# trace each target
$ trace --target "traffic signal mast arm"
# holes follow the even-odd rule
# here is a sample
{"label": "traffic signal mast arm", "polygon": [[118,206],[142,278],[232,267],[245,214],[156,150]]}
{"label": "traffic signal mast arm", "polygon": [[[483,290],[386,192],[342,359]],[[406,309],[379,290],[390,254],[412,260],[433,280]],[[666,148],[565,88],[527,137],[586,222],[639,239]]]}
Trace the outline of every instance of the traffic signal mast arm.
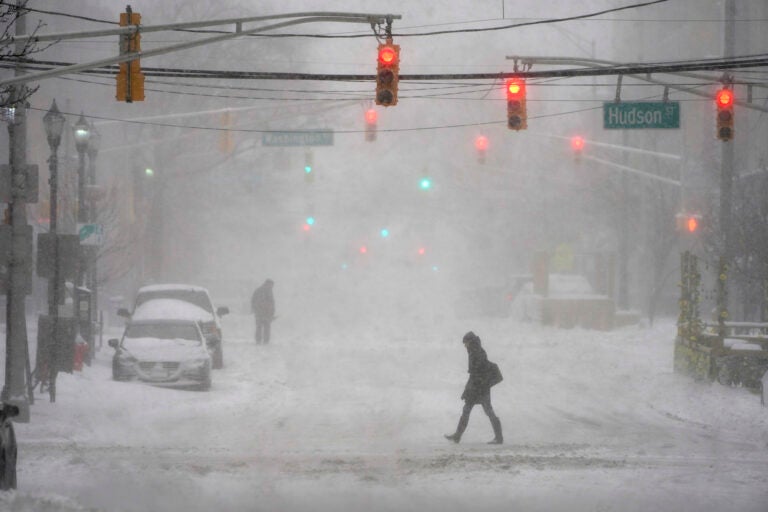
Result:
{"label": "traffic signal mast arm", "polygon": [[[567,76],[594,76],[621,75],[645,82],[667,87],[674,90],[708,99],[712,97],[710,93],[695,90],[685,85],[678,85],[651,78],[650,73],[665,74],[670,74],[693,79],[714,82],[719,81],[709,76],[687,72],[684,65],[629,65],[618,62],[598,59],[572,58],[564,57],[509,56],[506,60],[516,60],[528,64],[537,64],[580,66],[591,69],[585,70],[565,70],[556,73],[542,72],[532,72],[520,73],[525,77],[549,78]],[[697,66],[695,70],[724,70],[742,67],[763,67],[767,63],[759,64],[755,59],[744,57],[738,58],[711,60],[711,62]],[[741,101],[734,99],[733,104],[742,107],[768,113],[768,107],[749,102]],[[404,79],[411,80],[416,79],[407,75]],[[746,63],[756,61],[750,65]]]}
{"label": "traffic signal mast arm", "polygon": [[626,172],[672,185],[680,187],[681,183],[680,181],[660,176],[644,171],[613,162],[599,158],[587,155],[582,155],[582,158],[606,165]]}
{"label": "traffic signal mast arm", "polygon": [[[128,53],[85,63],[71,65],[49,70],[12,77],[0,81],[0,87],[30,82],[79,72],[102,67],[165,54],[236,38],[295,25],[320,22],[379,24],[394,19],[401,19],[401,15],[385,15],[332,12],[328,13],[318,12],[309,12],[266,16],[226,19],[202,22],[177,23],[157,26],[123,27],[109,30],[21,36],[11,37],[3,40],[3,45],[18,41],[30,40],[35,42],[100,37],[111,35],[129,34],[175,30],[235,24],[236,31],[201,39],[157,48],[150,50]],[[263,21],[286,18],[298,18],[270,25],[244,30],[241,24],[257,21]]]}

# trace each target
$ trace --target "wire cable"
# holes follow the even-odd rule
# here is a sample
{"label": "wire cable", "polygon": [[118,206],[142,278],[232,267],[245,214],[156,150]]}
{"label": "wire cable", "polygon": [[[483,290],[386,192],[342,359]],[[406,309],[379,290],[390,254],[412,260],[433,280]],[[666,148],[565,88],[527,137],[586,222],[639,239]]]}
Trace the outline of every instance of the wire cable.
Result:
{"label": "wire cable", "polygon": [[[402,37],[417,37],[464,33],[472,33],[505,30],[531,26],[566,22],[587,19],[611,13],[641,8],[666,2],[670,0],[653,0],[646,2],[633,4],[569,17],[544,19],[493,27],[485,27],[469,29],[444,30],[416,33],[394,33],[393,36]],[[364,38],[370,37],[370,33],[362,33],[358,34],[249,34],[249,36],[275,38],[298,37],[321,38],[333,39]],[[58,12],[27,8],[31,12],[36,12],[44,14],[64,16],[93,22],[113,24],[117,24],[117,22]],[[182,32],[225,34],[233,32],[228,31],[204,29],[173,29],[173,31]],[[4,0],[0,0],[0,5],[15,6]]]}

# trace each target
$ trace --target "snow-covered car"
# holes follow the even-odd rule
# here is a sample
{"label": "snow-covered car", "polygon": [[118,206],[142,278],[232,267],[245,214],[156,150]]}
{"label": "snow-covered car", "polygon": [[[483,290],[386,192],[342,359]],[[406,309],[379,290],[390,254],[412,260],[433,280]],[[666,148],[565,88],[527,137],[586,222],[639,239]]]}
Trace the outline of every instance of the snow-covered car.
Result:
{"label": "snow-covered car", "polygon": [[188,386],[194,385],[201,390],[208,390],[211,386],[212,359],[199,325],[196,321],[187,319],[164,319],[132,320],[126,326],[121,340],[111,339],[107,342],[115,351],[112,364],[113,379],[119,381],[136,379],[153,384]]}
{"label": "snow-covered car", "polygon": [[161,284],[147,286],[140,288],[137,293],[132,313],[123,308],[118,311],[118,315],[134,320],[159,319],[188,319],[198,321],[212,355],[214,369],[223,368],[223,339],[220,318],[230,312],[227,306],[215,307],[206,288],[198,286],[182,284]]}

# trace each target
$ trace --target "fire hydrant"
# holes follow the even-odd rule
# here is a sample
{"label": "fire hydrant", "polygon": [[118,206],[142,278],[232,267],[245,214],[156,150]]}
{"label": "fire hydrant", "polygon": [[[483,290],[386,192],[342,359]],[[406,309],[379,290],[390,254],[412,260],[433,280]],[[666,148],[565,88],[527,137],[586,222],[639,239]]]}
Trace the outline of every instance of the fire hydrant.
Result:
{"label": "fire hydrant", "polygon": [[83,363],[87,354],[89,347],[87,343],[79,335],[74,345],[73,368],[74,371],[82,371],[83,367]]}

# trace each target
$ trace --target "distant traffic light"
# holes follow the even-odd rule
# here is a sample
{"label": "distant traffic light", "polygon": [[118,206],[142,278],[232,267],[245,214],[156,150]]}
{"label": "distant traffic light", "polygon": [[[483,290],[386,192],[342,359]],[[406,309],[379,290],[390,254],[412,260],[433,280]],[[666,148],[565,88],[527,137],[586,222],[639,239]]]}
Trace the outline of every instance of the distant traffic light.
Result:
{"label": "distant traffic light", "polygon": [[232,115],[230,110],[227,110],[221,114],[221,129],[219,141],[219,150],[224,153],[231,153],[234,147],[231,129],[232,125]]}
{"label": "distant traffic light", "polygon": [[422,190],[427,190],[431,188],[432,184],[431,179],[427,177],[423,177],[420,181],[419,185]]}
{"label": "distant traffic light", "polygon": [[398,84],[399,78],[400,46],[393,44],[391,39],[388,39],[386,43],[380,43],[378,47],[377,70],[377,82],[375,104],[383,106],[393,106],[397,104]]}
{"label": "distant traffic light", "polygon": [[384,228],[383,228],[380,230],[380,234],[382,238],[386,238],[388,237],[390,233],[388,229]]}
{"label": "distant traffic light", "polygon": [[[144,94],[144,77],[140,67],[140,59],[137,58],[126,62],[119,63],[119,69],[116,79],[116,100],[130,103],[134,101],[142,101],[145,99]],[[141,37],[138,28],[141,18],[141,14],[132,12],[130,6],[128,6],[125,13],[121,13],[119,23],[121,27],[131,26],[132,25],[137,27],[136,32],[120,34],[119,53],[122,55],[141,52],[140,41]]]}
{"label": "distant traffic light", "polygon": [[365,121],[366,125],[365,138],[366,141],[375,141],[377,132],[377,111],[372,108],[365,112]]}
{"label": "distant traffic light", "polygon": [[701,227],[701,220],[702,218],[700,214],[681,213],[676,214],[676,227],[678,231],[683,233],[694,234],[698,233]]}
{"label": "distant traffic light", "polygon": [[734,94],[732,89],[725,88],[718,90],[715,97],[715,101],[717,108],[717,138],[724,141],[729,141],[733,139],[734,133]]}
{"label": "distant traffic light", "polygon": [[486,136],[480,135],[475,138],[474,144],[477,152],[478,162],[481,163],[485,163],[486,154],[489,146],[489,141]]}
{"label": "distant traffic light", "polygon": [[585,146],[585,141],[583,137],[577,135],[571,137],[570,142],[571,147],[576,161],[579,162],[581,158],[582,153]]}
{"label": "distant traffic light", "polygon": [[508,124],[508,128],[512,130],[519,130],[527,128],[526,86],[525,80],[521,78],[514,78],[506,81],[507,110]]}
{"label": "distant traffic light", "polygon": [[306,183],[310,183],[314,182],[315,172],[314,174],[313,160],[313,156],[311,152],[305,152],[305,158],[304,175]]}
{"label": "distant traffic light", "polygon": [[687,221],[686,225],[688,232],[693,233],[697,231],[698,229],[699,224],[698,220],[696,216],[690,216]]}

